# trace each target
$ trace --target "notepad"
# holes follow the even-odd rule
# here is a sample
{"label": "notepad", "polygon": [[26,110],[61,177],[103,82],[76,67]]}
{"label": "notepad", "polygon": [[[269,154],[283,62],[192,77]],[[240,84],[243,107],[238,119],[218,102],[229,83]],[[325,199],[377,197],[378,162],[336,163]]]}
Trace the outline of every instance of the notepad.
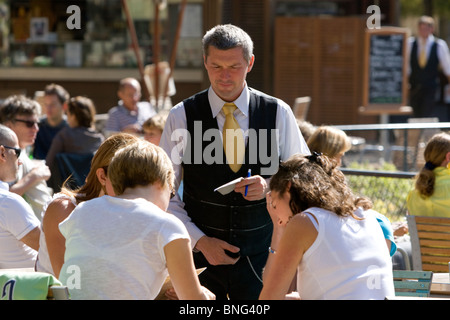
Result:
{"label": "notepad", "polygon": [[219,192],[223,195],[225,195],[233,191],[235,187],[236,184],[245,179],[242,177],[240,177],[221,186],[213,190]]}

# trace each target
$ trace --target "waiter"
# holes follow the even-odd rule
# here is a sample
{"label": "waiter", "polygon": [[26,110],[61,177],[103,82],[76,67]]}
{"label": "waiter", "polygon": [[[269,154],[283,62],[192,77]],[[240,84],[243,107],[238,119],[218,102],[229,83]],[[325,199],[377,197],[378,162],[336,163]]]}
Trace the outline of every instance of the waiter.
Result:
{"label": "waiter", "polygon": [[[160,146],[167,152],[173,163],[176,177],[176,188],[183,179],[183,198],[176,196],[171,200],[169,211],[177,216],[185,223],[190,235],[197,267],[207,266],[206,270],[200,276],[201,283],[213,292],[217,299],[257,299],[262,287],[261,274],[267,258],[273,226],[266,208],[265,197],[268,186],[267,179],[277,171],[279,160],[285,160],[294,153],[309,154],[309,150],[300,132],[290,107],[282,101],[246,86],[246,75],[254,66],[253,42],[247,33],[234,25],[219,25],[208,31],[203,38],[203,60],[211,84],[208,89],[184,100],[171,109],[161,140]],[[250,168],[252,175],[237,184],[231,193],[223,195],[214,189],[237,178],[246,177]]]}

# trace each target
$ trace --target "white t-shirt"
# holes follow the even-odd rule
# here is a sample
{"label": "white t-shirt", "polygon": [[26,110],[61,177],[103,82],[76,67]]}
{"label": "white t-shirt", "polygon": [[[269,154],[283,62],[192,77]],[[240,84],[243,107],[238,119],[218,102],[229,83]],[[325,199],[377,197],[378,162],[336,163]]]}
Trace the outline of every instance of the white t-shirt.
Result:
{"label": "white t-shirt", "polygon": [[0,268],[25,268],[34,267],[37,254],[37,251],[19,241],[31,231],[40,225],[40,223],[28,203],[20,196],[9,191],[9,187],[7,183],[0,181]]}
{"label": "white t-shirt", "polygon": [[163,211],[154,204],[143,199],[128,200],[106,196],[80,203],[69,217],[59,225],[61,232],[66,239],[65,261],[60,274],[60,281],[68,286],[72,299],[155,299],[168,273],[164,252],[164,246],[176,239],[190,239],[184,224],[174,216]]}
{"label": "white t-shirt", "polygon": [[354,214],[365,219],[357,220],[351,217],[342,218],[333,213],[323,209],[311,208],[305,211],[313,215],[318,221],[318,225],[312,216],[308,215],[318,231],[317,239],[305,253],[299,265],[297,283],[298,291],[302,299],[351,300],[383,299],[387,296],[395,295],[392,274],[392,263],[381,228],[372,210],[365,211],[358,209]]}

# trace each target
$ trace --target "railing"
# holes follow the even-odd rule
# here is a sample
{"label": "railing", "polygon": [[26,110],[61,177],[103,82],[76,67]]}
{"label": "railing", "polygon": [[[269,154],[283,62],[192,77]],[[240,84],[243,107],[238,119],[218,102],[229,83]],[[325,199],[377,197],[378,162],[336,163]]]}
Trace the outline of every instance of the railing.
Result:
{"label": "railing", "polygon": [[407,212],[406,205],[406,199],[408,192],[414,188],[414,177],[417,173],[409,172],[372,171],[366,170],[358,170],[342,168],[340,169],[346,176],[349,184],[355,194],[369,198],[373,203],[373,209],[395,220],[399,219],[405,216]]}
{"label": "railing", "polygon": [[[404,171],[416,171],[418,168],[410,168],[407,161],[408,157],[408,150],[411,149],[408,132],[410,130],[421,130],[421,132],[426,129],[450,129],[450,122],[429,122],[427,123],[409,123],[375,124],[342,125],[333,126],[344,131],[350,136],[358,136],[357,132],[370,131],[374,131],[379,132],[379,136],[376,142],[376,148],[372,148],[371,150],[375,149],[384,152],[384,158],[388,161],[390,161],[391,153],[394,149],[396,151],[401,150],[403,153],[403,164],[401,169]],[[403,139],[403,144],[400,146],[393,146],[389,141],[387,132],[394,130],[404,130]],[[419,140],[415,145],[415,152],[417,156]],[[364,152],[364,146],[362,146],[362,152]],[[421,141],[425,143],[427,141]]]}

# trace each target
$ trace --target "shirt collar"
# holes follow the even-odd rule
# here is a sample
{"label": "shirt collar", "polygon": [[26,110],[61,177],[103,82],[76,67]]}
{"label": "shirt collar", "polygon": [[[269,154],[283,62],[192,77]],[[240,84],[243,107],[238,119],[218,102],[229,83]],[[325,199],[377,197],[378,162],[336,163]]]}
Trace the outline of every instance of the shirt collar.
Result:
{"label": "shirt collar", "polygon": [[[238,98],[233,102],[242,113],[247,117],[248,117],[249,100],[250,98],[249,90],[246,82],[244,88]],[[221,110],[226,101],[222,100],[214,91],[211,86],[208,91],[208,97],[212,112],[213,117],[215,118]]]}
{"label": "shirt collar", "polygon": [[431,34],[425,39],[425,43],[433,43],[435,38],[433,34]]}

